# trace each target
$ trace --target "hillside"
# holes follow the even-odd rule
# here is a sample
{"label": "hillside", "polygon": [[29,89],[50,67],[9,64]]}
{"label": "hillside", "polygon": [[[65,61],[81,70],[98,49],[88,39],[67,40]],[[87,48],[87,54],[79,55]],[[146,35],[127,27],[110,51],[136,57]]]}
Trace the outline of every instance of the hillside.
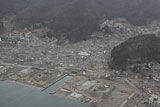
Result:
{"label": "hillside", "polygon": [[156,0],[151,0],[153,1],[147,0],[112,0],[22,0],[1,0],[0,3],[0,18],[4,17],[7,14],[16,14],[16,17],[14,21],[17,27],[22,28],[30,28],[33,24],[34,28],[47,27],[52,30],[49,34],[50,37],[55,36],[53,37],[59,38],[63,37],[67,39],[72,42],[77,42],[83,40],[89,39],[91,34],[94,32],[99,31],[99,22],[107,18],[112,19],[119,17],[123,17],[127,19],[131,24],[138,25],[144,25],[151,22],[153,20],[159,20],[160,18],[160,1]]}
{"label": "hillside", "polygon": [[129,39],[113,49],[111,53],[112,61],[110,66],[115,69],[120,68],[120,69],[124,69],[128,66],[127,65],[137,64],[141,64],[151,62],[156,62],[160,63],[160,38],[155,36],[156,35],[142,35],[140,36],[134,37]]}

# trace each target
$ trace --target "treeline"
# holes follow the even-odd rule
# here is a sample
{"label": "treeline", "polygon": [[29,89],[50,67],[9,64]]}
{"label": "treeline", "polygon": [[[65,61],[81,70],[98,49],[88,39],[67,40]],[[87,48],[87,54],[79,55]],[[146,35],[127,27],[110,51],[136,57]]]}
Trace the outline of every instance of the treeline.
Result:
{"label": "treeline", "polygon": [[2,34],[4,30],[4,27],[2,22],[0,22],[0,34]]}

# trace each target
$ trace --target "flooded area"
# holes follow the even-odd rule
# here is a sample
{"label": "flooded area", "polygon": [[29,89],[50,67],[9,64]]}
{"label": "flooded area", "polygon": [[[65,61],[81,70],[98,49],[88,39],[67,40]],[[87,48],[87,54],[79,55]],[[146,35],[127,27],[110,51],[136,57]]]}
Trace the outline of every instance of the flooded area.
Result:
{"label": "flooded area", "polygon": [[60,97],[54,96],[49,94],[50,91],[55,89],[59,87],[65,83],[65,82],[71,78],[71,76],[67,76],[61,80],[53,85],[47,89],[45,91],[41,92],[41,88],[39,88],[32,86],[27,85],[8,80],[4,81],[0,81],[0,107],[36,107],[34,106],[41,107],[89,107],[89,105],[75,101],[67,99]]}

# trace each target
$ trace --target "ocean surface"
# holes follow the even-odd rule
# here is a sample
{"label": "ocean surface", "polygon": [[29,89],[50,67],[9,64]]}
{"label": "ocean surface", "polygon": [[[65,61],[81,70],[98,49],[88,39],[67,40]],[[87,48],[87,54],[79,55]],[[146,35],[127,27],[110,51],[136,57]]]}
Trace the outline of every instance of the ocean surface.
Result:
{"label": "ocean surface", "polygon": [[20,83],[19,83],[12,81],[7,80],[5,81],[0,81],[0,107],[89,107],[89,105],[87,104],[82,103],[75,100],[67,99],[62,97],[58,97],[53,95],[51,95],[48,93],[55,89],[61,86],[68,80],[72,78],[71,76],[68,76],[59,81],[58,82],[47,89],[43,91],[41,91],[41,88],[38,88],[33,86],[27,85]]}

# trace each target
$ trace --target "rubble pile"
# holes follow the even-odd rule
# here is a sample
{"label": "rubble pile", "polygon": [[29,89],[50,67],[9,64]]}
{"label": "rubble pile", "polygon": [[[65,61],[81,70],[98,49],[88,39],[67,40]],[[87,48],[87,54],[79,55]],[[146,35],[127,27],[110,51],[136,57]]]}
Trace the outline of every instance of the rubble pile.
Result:
{"label": "rubble pile", "polygon": [[[117,19],[113,20],[107,20],[105,21],[100,25],[102,29],[106,26],[114,33],[107,33],[97,32],[92,34],[91,36],[92,38],[88,40],[71,44],[70,44],[66,42],[60,45],[56,43],[60,41],[55,38],[48,38],[48,36],[42,36],[47,34],[44,32],[48,32],[47,28],[42,28],[35,30],[24,29],[24,30],[16,30],[9,31],[1,35],[0,38],[1,51],[0,58],[2,62],[17,63],[23,64],[30,65],[40,66],[53,68],[54,67],[67,67],[75,69],[76,68],[83,69],[81,70],[87,69],[95,71],[106,71],[104,70],[108,68],[108,66],[107,62],[110,62],[111,51],[112,49],[128,39],[128,38],[133,37],[140,34],[147,33],[147,32],[154,33],[156,32],[157,34],[160,29],[160,27],[157,25],[140,26],[136,27],[131,25],[126,21],[123,19]],[[9,23],[11,22],[7,22],[5,23]],[[11,24],[6,24],[9,25]]]}

